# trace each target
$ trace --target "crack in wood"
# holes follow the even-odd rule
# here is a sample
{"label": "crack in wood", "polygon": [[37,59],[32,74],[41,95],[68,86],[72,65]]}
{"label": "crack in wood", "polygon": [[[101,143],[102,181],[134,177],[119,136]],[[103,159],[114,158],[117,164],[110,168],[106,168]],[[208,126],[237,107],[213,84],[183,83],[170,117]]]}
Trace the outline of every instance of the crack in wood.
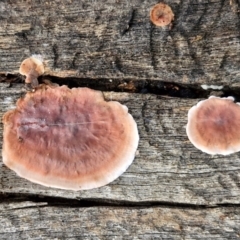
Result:
{"label": "crack in wood", "polygon": [[70,63],[70,68],[75,68],[73,69],[77,68],[76,63],[76,61],[78,57],[81,53],[80,52],[76,52],[73,57],[71,64]]}
{"label": "crack in wood", "polygon": [[136,10],[135,9],[131,9],[129,15],[127,23],[125,26],[125,27],[122,31],[121,35],[123,36],[128,32],[129,32],[133,25],[133,21],[136,13]]}
{"label": "crack in wood", "polygon": [[123,70],[123,68],[122,68],[120,59],[117,57],[116,56],[114,61],[112,61],[112,66],[114,70],[120,72],[120,73],[124,73]]}
{"label": "crack in wood", "polygon": [[[192,99],[197,98],[207,98],[210,94],[212,90],[210,89],[205,90],[200,86],[185,84],[179,84],[154,80],[136,80],[130,79],[126,80],[116,79],[104,79],[74,78],[61,78],[47,75],[39,78],[39,82],[41,83],[47,80],[60,85],[66,85],[70,88],[77,87],[88,87],[96,90],[105,91],[123,92],[140,93],[144,94],[149,93],[162,96],[169,96],[183,98],[188,98]],[[11,84],[18,83],[23,83],[24,79],[21,75],[17,74],[0,74],[0,83],[7,83]],[[236,97],[236,100],[240,100],[239,88],[224,87],[218,95],[226,96],[227,95]],[[120,67],[119,63],[117,63],[119,69]]]}
{"label": "crack in wood", "polygon": [[149,44],[150,48],[151,60],[151,64],[153,68],[154,71],[156,71],[156,63],[155,56],[154,51],[155,53],[154,48],[154,43],[153,36],[154,28],[152,24],[151,25],[150,29]]}
{"label": "crack in wood", "polygon": [[60,207],[64,208],[65,207],[69,208],[74,207],[82,208],[99,207],[107,207],[130,208],[141,208],[150,207],[148,208],[157,207],[163,207],[175,209],[193,209],[197,210],[208,209],[225,208],[240,207],[240,204],[232,203],[234,204],[228,203],[224,203],[211,205],[199,204],[182,203],[178,202],[156,201],[149,201],[135,202],[119,200],[103,199],[71,199],[59,197],[53,197],[45,196],[41,195],[41,196],[29,194],[15,193],[9,193],[5,194],[1,193],[0,196],[1,199],[0,204],[6,204],[28,202],[35,203],[33,204],[25,205],[17,207],[19,209],[29,208],[44,207],[48,206],[51,207]]}
{"label": "crack in wood", "polygon": [[58,48],[57,44],[54,44],[52,48],[52,49],[54,56],[54,60],[53,67],[56,68],[57,66],[57,64],[59,56],[58,52]]}

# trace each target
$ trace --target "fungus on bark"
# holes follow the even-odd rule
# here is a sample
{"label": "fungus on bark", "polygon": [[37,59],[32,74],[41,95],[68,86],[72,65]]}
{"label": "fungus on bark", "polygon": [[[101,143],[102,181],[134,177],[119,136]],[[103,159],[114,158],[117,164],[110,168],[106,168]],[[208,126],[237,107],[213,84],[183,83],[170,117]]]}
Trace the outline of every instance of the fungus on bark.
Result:
{"label": "fungus on bark", "polygon": [[215,154],[227,155],[235,152],[240,151],[240,108],[239,104],[234,103],[234,97],[222,98],[211,96],[209,99],[201,101],[196,105],[191,108],[188,113],[188,122],[186,130],[189,139],[195,147],[206,153],[214,155]]}
{"label": "fungus on bark", "polygon": [[151,9],[150,14],[150,19],[154,25],[162,27],[169,25],[174,19],[174,14],[171,8],[167,4],[163,3],[158,3]]}
{"label": "fungus on bark", "polygon": [[27,88],[28,86],[31,90],[36,88],[38,85],[38,80],[37,78],[44,73],[44,66],[42,61],[38,58],[34,56],[33,56],[24,60],[21,64],[19,70],[20,74],[25,75],[26,77],[25,81]]}
{"label": "fungus on bark", "polygon": [[40,85],[34,93],[28,92],[25,97],[18,100],[16,109],[6,113],[3,118],[4,127],[3,154],[3,162],[20,176],[36,183],[51,187],[76,190],[91,189],[105,185],[114,180],[118,177],[127,169],[134,159],[138,144],[139,138],[137,126],[133,118],[128,112],[127,107],[115,101],[106,102],[101,92],[92,90],[87,88],[76,88],[70,89],[66,86],[56,87],[45,85]]}

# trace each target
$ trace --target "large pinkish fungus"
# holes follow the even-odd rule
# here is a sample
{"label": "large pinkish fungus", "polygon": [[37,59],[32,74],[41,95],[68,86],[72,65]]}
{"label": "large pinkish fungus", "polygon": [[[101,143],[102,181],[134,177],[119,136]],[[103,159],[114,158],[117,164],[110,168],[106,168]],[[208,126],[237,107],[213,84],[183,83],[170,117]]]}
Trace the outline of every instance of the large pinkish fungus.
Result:
{"label": "large pinkish fungus", "polygon": [[87,88],[78,88],[70,89],[65,86],[57,87],[53,87],[45,85],[40,85],[34,93],[28,92],[26,96],[18,100],[16,109],[6,113],[3,118],[4,127],[3,158],[3,162],[20,176],[36,183],[51,187],[76,190],[90,189],[102,186],[111,182],[121,175],[129,166],[133,161],[138,144],[139,138],[137,126],[126,106],[114,101],[106,102],[101,92],[92,90]]}
{"label": "large pinkish fungus", "polygon": [[187,134],[189,139],[193,144],[194,146],[202,151],[212,155],[217,154],[227,155],[235,152],[240,151],[240,106],[232,101],[235,99],[232,97],[225,98],[213,97],[213,96],[208,99],[201,101],[195,106],[194,106],[189,110],[188,115]]}

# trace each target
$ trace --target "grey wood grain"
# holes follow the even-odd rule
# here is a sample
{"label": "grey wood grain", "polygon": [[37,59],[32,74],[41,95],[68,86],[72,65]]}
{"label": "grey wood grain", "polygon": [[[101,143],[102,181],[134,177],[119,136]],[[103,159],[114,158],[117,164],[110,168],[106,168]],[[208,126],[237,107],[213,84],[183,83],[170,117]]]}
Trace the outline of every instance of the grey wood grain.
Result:
{"label": "grey wood grain", "polygon": [[80,208],[72,207],[62,208],[33,203],[25,207],[17,203],[11,208],[5,209],[5,204],[0,204],[0,209],[3,209],[0,213],[0,229],[1,239],[10,239],[14,240],[29,239],[105,239],[123,239],[136,240],[141,239],[145,240],[156,239],[173,239],[180,240],[184,239],[188,240],[197,239],[205,240],[214,239],[240,239],[240,210],[232,207],[227,208],[191,209],[160,207],[139,208],[105,207],[100,207]]}
{"label": "grey wood grain", "polygon": [[47,66],[46,74],[64,77],[74,77],[96,79],[102,78],[113,79],[130,79],[134,80],[149,79],[188,84],[201,84],[235,86],[239,86],[240,66],[239,29],[240,25],[238,7],[238,1],[219,0],[213,1],[169,0],[165,3],[170,5],[175,15],[172,29],[153,26],[149,19],[149,10],[158,2],[151,0],[134,0],[82,1],[77,0],[33,1],[0,1],[0,72],[7,72],[16,73],[23,59],[33,54],[41,54],[44,58]]}
{"label": "grey wood grain", "polygon": [[[18,177],[10,170],[1,163],[0,168],[0,191],[3,193],[32,194],[77,199],[92,199],[140,202],[164,202],[169,203],[206,205],[208,206],[227,203],[236,204],[240,204],[240,185],[239,181],[240,157],[240,153],[233,154],[228,156],[213,156],[203,153],[195,148],[189,141],[186,134],[185,126],[187,122],[187,115],[188,109],[199,101],[199,99],[183,99],[163,97],[147,94],[136,94],[105,92],[104,95],[107,100],[116,100],[126,105],[136,121],[139,129],[140,139],[138,153],[133,163],[125,173],[109,185],[94,190],[76,192],[72,191],[67,191],[44,187],[27,181]],[[22,85],[14,85],[10,88],[8,84],[0,84],[0,117],[8,110],[14,108],[15,101],[23,94]],[[2,123],[0,126],[0,145],[2,142]]]}

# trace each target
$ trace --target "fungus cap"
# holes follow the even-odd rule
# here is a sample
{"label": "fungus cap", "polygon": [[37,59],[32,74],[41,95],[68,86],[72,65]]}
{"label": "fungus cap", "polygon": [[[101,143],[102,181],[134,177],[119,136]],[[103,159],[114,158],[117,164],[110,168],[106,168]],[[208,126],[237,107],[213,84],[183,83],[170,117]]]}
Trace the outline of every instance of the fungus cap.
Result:
{"label": "fungus cap", "polygon": [[33,87],[37,87],[38,83],[37,78],[44,73],[44,67],[43,62],[38,58],[33,56],[24,60],[21,64],[19,70],[20,74],[21,74],[27,77],[26,78],[25,82],[27,83],[31,83]]}
{"label": "fungus cap", "polygon": [[206,153],[214,155],[215,154],[227,155],[235,152],[240,151],[240,106],[234,102],[234,97],[222,98],[211,96],[209,99],[201,101],[196,105],[191,108],[188,113],[188,122],[186,130],[189,139],[195,147]]}
{"label": "fungus cap", "polygon": [[154,25],[155,24],[157,26],[163,27],[170,24],[173,20],[174,19],[174,15],[171,8],[166,4],[164,3],[158,3],[151,9],[150,14],[150,19]]}
{"label": "fungus cap", "polygon": [[129,166],[133,161],[138,144],[139,138],[137,126],[133,118],[128,112],[127,107],[115,101],[105,102],[101,92],[92,90],[87,88],[76,88],[70,89],[65,86],[57,87],[52,87],[44,85],[40,85],[34,93],[28,92],[24,98],[18,100],[16,109],[6,113],[3,118],[4,127],[3,152],[3,162],[20,176],[29,180],[46,186],[64,189],[79,190],[96,188],[105,185],[119,177]]}

